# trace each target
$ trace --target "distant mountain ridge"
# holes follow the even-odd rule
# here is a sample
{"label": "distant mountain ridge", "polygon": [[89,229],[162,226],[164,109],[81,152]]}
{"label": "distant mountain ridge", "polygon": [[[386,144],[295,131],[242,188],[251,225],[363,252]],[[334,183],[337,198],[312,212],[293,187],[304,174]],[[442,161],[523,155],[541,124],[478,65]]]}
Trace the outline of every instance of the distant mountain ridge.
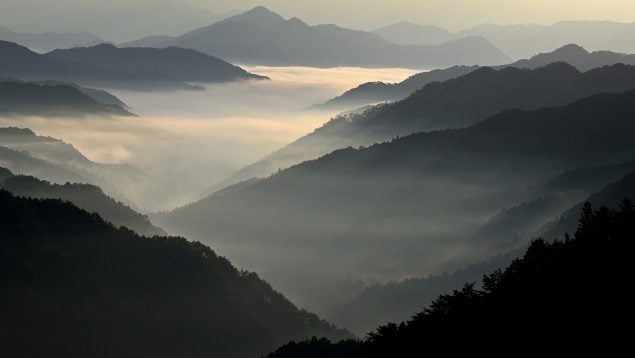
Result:
{"label": "distant mountain ridge", "polygon": [[182,81],[193,82],[228,82],[251,79],[266,79],[266,77],[251,74],[239,67],[230,64],[220,59],[192,50],[171,47],[163,49],[145,48],[119,48],[109,44],[102,44],[97,46],[53,51],[46,54],[47,57],[63,62],[69,62],[80,63],[100,68],[116,71],[124,69],[133,72],[159,73],[170,76]]}
{"label": "distant mountain ridge", "polygon": [[[281,171],[264,180],[252,182],[235,190],[223,191],[155,219],[166,229],[196,238],[213,236],[212,242],[233,255],[234,259],[254,266],[285,292],[300,292],[303,286],[340,276],[355,274],[383,277],[390,271],[401,278],[416,269],[419,273],[451,267],[465,252],[474,260],[517,245],[515,239],[474,242],[463,240],[462,229],[484,224],[503,208],[478,209],[474,212],[455,215],[448,223],[446,208],[462,207],[465,199],[499,191],[501,187],[532,185],[571,168],[632,161],[635,156],[635,147],[629,138],[634,135],[635,91],[624,93],[594,95],[564,106],[530,110],[506,110],[467,128],[414,134],[361,149],[346,148]],[[262,258],[254,253],[261,249],[273,252],[284,247],[287,256],[270,255]],[[310,283],[298,282],[299,275]],[[327,257],[331,264],[324,266]]]}
{"label": "distant mountain ridge", "polygon": [[[389,101],[394,101],[403,99],[417,90],[432,82],[439,81],[445,81],[465,75],[480,68],[481,66],[457,66],[444,69],[435,70],[428,72],[424,72],[414,75],[399,83],[389,84],[381,82],[373,82],[365,83],[338,96],[322,104],[313,107],[317,108],[350,108],[363,105]],[[519,60],[507,65],[493,67],[499,69],[510,67],[533,69],[546,66],[555,62],[566,62],[583,72],[596,68],[621,63],[635,66],[635,55],[624,54],[607,51],[590,52],[575,44],[569,44],[548,53],[537,54],[528,59]]]}
{"label": "distant mountain ridge", "polygon": [[[120,105],[115,103],[120,102],[117,98],[103,91],[99,91],[62,83],[26,82],[14,80],[7,80],[0,78],[0,115],[15,115],[62,116],[112,115],[121,116],[135,116]],[[100,101],[106,101],[111,103],[104,103]]]}
{"label": "distant mountain ridge", "polygon": [[251,64],[284,66],[291,65],[322,67],[345,66],[394,66],[419,68],[465,64],[502,64],[510,59],[483,38],[472,36],[433,46],[411,46],[395,45],[372,33],[350,30],[333,25],[322,25],[310,26],[297,18],[286,19],[264,7],[259,6],[245,13],[222,20],[206,27],[199,28],[174,38],[163,38],[151,37],[143,41],[139,40],[120,46],[177,47],[194,49],[235,62]]}
{"label": "distant mountain ridge", "polygon": [[337,116],[321,127],[261,160],[242,169],[214,188],[221,188],[254,177],[267,177],[277,171],[307,160],[312,160],[340,148],[365,146],[418,132],[468,126],[504,110],[513,108],[532,109],[566,104],[589,95],[605,92],[622,92],[635,88],[635,67],[620,64],[594,69],[583,73],[567,63],[554,63],[547,66],[534,69],[522,69],[514,67],[506,67],[498,69],[484,68],[469,72],[470,68],[458,68],[469,73],[463,76],[443,82],[431,82],[401,101],[377,106],[358,113]]}
{"label": "distant mountain ridge", "polygon": [[503,52],[515,59],[526,58],[538,53],[545,52],[572,43],[576,43],[593,51],[606,50],[627,53],[635,53],[635,46],[632,41],[635,31],[635,23],[623,23],[607,21],[563,21],[547,26],[535,24],[498,25],[490,24],[485,24],[457,32],[452,32],[441,28],[405,23],[394,24],[374,31],[374,32],[395,43],[415,45],[427,45],[469,36],[482,36]]}
{"label": "distant mountain ridge", "polygon": [[[22,46],[12,43],[0,41],[0,76],[15,78],[28,81],[45,81],[70,82],[89,87],[124,89],[142,91],[181,90],[202,90],[202,87],[186,82],[222,82],[243,80],[251,78],[262,79],[262,77],[250,74],[239,68],[216,58],[189,50],[172,48],[159,50],[145,49],[118,49],[111,45],[104,44],[87,48],[64,50],[57,50],[45,55],[38,54]],[[187,66],[179,65],[184,62]],[[187,81],[179,78],[187,78]]]}
{"label": "distant mountain ridge", "polygon": [[52,32],[42,33],[30,33],[14,32],[7,28],[0,26],[0,40],[17,43],[39,52],[47,52],[56,49],[93,45],[104,41],[97,36],[87,32],[65,33],[56,33]]}

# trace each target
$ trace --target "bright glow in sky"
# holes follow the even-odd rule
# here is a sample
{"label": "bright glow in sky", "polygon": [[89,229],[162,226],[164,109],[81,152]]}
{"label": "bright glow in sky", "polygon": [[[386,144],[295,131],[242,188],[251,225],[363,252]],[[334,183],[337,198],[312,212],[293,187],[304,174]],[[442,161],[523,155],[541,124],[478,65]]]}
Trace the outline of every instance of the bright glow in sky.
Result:
{"label": "bright glow in sky", "polygon": [[298,17],[311,24],[324,23],[334,23],[342,26],[367,30],[406,20],[419,24],[445,26],[456,31],[484,23],[508,24],[527,23],[549,24],[565,20],[610,20],[624,22],[635,22],[635,1],[631,0],[391,0],[323,0],[319,1],[309,0],[0,0],[0,25],[20,30],[47,31],[45,30],[66,31],[88,30],[111,39],[132,38],[151,33],[174,35],[215,21],[237,10],[246,10],[258,5],[264,5],[286,17]]}

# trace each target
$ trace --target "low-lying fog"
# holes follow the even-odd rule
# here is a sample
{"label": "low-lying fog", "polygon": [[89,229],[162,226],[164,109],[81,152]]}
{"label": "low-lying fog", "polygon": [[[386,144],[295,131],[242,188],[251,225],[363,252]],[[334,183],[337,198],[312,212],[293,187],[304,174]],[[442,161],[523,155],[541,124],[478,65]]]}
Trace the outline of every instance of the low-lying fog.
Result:
{"label": "low-lying fog", "polygon": [[[309,106],[322,102],[364,82],[373,81],[398,82],[416,72],[408,69],[375,69],[345,68],[323,69],[295,67],[259,67],[247,67],[249,71],[270,77],[272,81],[254,81],[206,86],[206,91],[162,92],[145,93],[122,91],[111,91],[129,105],[140,118],[0,118],[0,126],[28,127],[40,135],[52,136],[72,144],[93,161],[108,163],[130,163],[144,170],[150,179],[137,190],[131,190],[137,193],[131,200],[142,209],[148,211],[166,210],[198,199],[200,194],[238,169],[257,160],[314,129],[330,119],[334,112],[305,111]],[[124,186],[128,183],[113,183]]]}

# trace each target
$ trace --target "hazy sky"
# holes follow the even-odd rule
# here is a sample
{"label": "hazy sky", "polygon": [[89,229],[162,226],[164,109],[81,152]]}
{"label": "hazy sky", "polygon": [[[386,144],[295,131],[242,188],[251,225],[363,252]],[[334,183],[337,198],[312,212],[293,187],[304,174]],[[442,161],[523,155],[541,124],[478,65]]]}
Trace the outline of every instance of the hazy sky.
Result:
{"label": "hazy sky", "polygon": [[109,39],[118,40],[154,33],[175,34],[216,20],[229,12],[248,9],[257,5],[264,5],[286,17],[299,17],[311,24],[322,23],[334,23],[353,28],[370,29],[405,20],[418,23],[444,26],[453,29],[461,29],[487,22],[500,24],[523,23],[538,23],[549,24],[562,20],[612,20],[626,22],[635,21],[635,1],[631,0],[390,0],[194,0],[0,0],[0,25],[24,31],[74,31],[86,29]]}

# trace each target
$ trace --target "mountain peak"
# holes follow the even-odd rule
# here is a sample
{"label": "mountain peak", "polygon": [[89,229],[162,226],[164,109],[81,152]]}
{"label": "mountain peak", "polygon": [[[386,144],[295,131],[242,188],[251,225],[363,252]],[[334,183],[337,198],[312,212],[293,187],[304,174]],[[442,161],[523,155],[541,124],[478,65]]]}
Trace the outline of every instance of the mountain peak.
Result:
{"label": "mountain peak", "polygon": [[588,54],[589,52],[587,50],[580,46],[576,44],[568,44],[557,49],[552,53],[556,54],[572,56],[579,56],[577,55],[583,56]]}
{"label": "mountain peak", "polygon": [[286,21],[283,17],[276,13],[263,6],[257,6],[248,11],[219,22],[216,24],[221,24],[234,22],[239,21],[246,21],[251,22],[262,25],[269,25],[276,24]]}
{"label": "mountain peak", "polygon": [[257,6],[253,8],[245,13],[243,14],[276,14],[265,6]]}

